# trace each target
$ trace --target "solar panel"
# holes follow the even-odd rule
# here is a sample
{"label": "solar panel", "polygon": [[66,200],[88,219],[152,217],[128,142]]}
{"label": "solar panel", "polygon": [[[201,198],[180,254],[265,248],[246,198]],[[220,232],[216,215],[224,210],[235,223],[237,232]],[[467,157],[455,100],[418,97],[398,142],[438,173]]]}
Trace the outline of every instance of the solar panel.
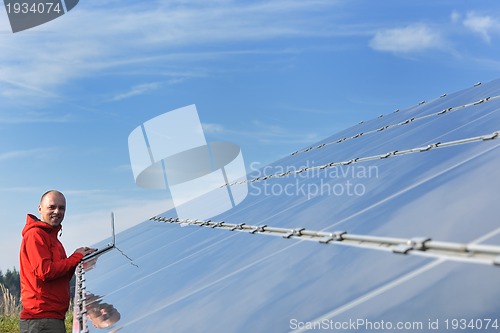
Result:
{"label": "solar panel", "polygon": [[[500,272],[498,251],[500,244],[498,192],[499,187],[500,143],[500,79],[438,98],[358,124],[251,173],[243,183],[224,184],[231,187],[248,186],[248,194],[242,202],[229,210],[208,220],[195,216],[179,221],[172,209],[117,235],[115,247],[81,266],[78,274],[74,332],[300,332],[308,330],[367,331],[442,331],[449,330],[498,332],[500,323]],[[305,231],[318,234],[317,239],[304,239]],[[454,249],[448,251],[439,247],[444,244]],[[386,242],[402,238],[402,244]],[[480,248],[490,253],[483,258]]]}

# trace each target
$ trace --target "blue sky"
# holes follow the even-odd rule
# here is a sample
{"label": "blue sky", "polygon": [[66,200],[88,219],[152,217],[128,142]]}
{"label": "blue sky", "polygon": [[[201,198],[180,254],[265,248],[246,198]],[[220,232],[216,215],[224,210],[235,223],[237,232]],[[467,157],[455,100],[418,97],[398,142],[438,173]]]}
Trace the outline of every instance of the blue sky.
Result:
{"label": "blue sky", "polygon": [[131,131],[145,121],[168,111],[195,103],[209,141],[229,141],[240,145],[247,165],[263,165],[364,120],[468,87],[479,81],[486,82],[500,77],[500,3],[496,0],[465,1],[279,0],[274,1],[198,0],[151,1],[83,0],[69,13],[44,25],[15,34],[11,32],[4,6],[0,11],[0,215],[2,221],[0,270],[18,266],[18,247],[26,213],[35,213],[40,195],[48,189],[57,188],[67,194],[68,208],[62,240],[69,252],[80,246],[95,243],[108,235],[109,212],[115,210],[118,230],[122,230],[172,207],[167,192],[139,189],[134,183],[128,153],[127,138]]}

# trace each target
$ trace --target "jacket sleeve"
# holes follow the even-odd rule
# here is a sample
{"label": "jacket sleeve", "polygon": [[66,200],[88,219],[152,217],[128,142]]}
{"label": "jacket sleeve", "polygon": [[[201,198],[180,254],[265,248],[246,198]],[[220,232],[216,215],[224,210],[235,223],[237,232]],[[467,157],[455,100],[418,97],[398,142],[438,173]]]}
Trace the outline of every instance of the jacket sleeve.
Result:
{"label": "jacket sleeve", "polygon": [[84,255],[75,252],[70,257],[63,259],[53,258],[50,248],[43,236],[36,232],[30,232],[25,239],[25,243],[27,254],[31,268],[35,276],[40,280],[45,281],[59,278],[66,275],[66,276],[73,272],[78,263],[80,262]]}

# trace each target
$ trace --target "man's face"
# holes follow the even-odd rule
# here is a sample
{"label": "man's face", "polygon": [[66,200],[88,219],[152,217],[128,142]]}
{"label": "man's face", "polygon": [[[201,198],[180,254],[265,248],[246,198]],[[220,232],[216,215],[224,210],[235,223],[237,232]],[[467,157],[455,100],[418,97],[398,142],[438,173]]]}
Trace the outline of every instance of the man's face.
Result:
{"label": "man's face", "polygon": [[63,195],[56,193],[51,192],[46,195],[43,199],[38,208],[40,215],[40,219],[45,222],[54,227],[60,225],[64,218],[66,206],[66,201]]}

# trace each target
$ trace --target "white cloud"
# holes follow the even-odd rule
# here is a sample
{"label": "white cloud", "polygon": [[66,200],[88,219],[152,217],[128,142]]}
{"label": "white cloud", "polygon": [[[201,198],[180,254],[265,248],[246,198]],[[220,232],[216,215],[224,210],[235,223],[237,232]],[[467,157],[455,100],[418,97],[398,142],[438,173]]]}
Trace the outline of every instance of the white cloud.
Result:
{"label": "white cloud", "polygon": [[206,134],[211,134],[214,136],[219,136],[223,135],[230,139],[229,141],[240,141],[233,138],[238,137],[244,137],[267,145],[270,144],[280,144],[284,143],[289,144],[310,144],[322,138],[322,136],[318,133],[304,133],[290,128],[264,122],[255,119],[251,124],[245,127],[251,127],[251,129],[244,130],[240,129],[231,129],[227,128],[222,125],[213,123],[203,123],[202,126]]}
{"label": "white cloud", "polygon": [[401,28],[387,29],[376,32],[374,37],[370,40],[370,46],[377,51],[399,53],[408,53],[419,52],[431,49],[440,49],[443,44],[443,39],[439,32],[433,30],[425,24],[415,24]]}
{"label": "white cloud", "polygon": [[4,152],[0,152],[0,161],[5,161],[17,159],[28,158],[32,159],[35,157],[43,157],[54,151],[54,148],[41,148],[37,149],[19,150],[14,151]]}
{"label": "white cloud", "polygon": [[27,157],[31,155],[30,151],[12,151],[8,152],[0,153],[0,161],[3,161],[15,159]]}
{"label": "white cloud", "polygon": [[[231,1],[194,2],[189,5],[168,2],[136,3],[123,3],[118,7],[106,7],[93,2],[87,6],[81,5],[63,17],[27,31],[14,34],[0,34],[0,44],[2,48],[0,55],[0,96],[15,102],[36,99],[39,106],[41,99],[50,100],[63,96],[60,90],[78,80],[98,75],[108,75],[131,64],[139,71],[141,67],[155,68],[155,63],[168,59],[171,64],[185,62],[190,59],[189,55],[203,52],[198,47],[216,42],[241,42],[251,40],[267,40],[297,36],[324,36],[325,19],[307,20],[308,14],[320,12],[335,3],[327,0],[317,0],[309,2],[292,0],[251,3],[239,3]],[[125,98],[142,93],[150,87],[137,87],[116,97]],[[189,45],[189,52],[179,56],[180,50]],[[221,57],[214,51],[210,57]],[[227,49],[221,55],[228,56]]]}
{"label": "white cloud", "polygon": [[266,123],[256,120],[252,122],[255,127],[253,131],[240,133],[242,134],[255,139],[262,143],[269,144],[310,144],[322,138],[320,134],[312,132],[308,133],[304,133],[304,131],[299,131],[278,125]]}
{"label": "white cloud", "polygon": [[204,132],[207,133],[211,134],[212,133],[223,133],[226,131],[222,124],[208,123],[203,123],[202,126]]}
{"label": "white cloud", "polygon": [[451,15],[451,21],[454,23],[456,23],[460,21],[462,16],[458,11],[453,11]]}
{"label": "white cloud", "polygon": [[61,115],[51,115],[46,113],[30,111],[23,114],[9,115],[2,116],[0,119],[0,124],[15,124],[38,123],[66,123],[71,122],[74,118],[71,114]]}
{"label": "white cloud", "polygon": [[145,93],[152,90],[158,89],[161,85],[160,83],[149,83],[145,84],[137,85],[133,87],[128,91],[117,95],[112,98],[113,101],[117,101],[144,94]]}
{"label": "white cloud", "polygon": [[491,43],[491,33],[498,33],[500,30],[500,22],[494,19],[493,17],[489,16],[480,15],[474,12],[468,12],[463,22],[463,25],[474,32],[478,33],[487,43]]}

